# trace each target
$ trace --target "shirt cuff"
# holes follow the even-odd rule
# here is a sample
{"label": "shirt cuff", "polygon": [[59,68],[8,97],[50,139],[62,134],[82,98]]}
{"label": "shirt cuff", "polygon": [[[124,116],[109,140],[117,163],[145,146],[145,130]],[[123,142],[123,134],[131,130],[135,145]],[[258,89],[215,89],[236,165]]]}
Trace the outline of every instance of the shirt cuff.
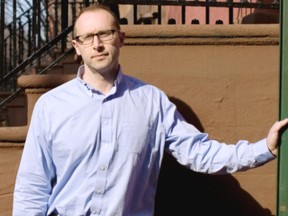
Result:
{"label": "shirt cuff", "polygon": [[254,165],[258,166],[268,162],[276,158],[271,152],[268,147],[267,145],[266,138],[255,143],[250,145],[254,154],[256,159],[255,163],[257,163]]}

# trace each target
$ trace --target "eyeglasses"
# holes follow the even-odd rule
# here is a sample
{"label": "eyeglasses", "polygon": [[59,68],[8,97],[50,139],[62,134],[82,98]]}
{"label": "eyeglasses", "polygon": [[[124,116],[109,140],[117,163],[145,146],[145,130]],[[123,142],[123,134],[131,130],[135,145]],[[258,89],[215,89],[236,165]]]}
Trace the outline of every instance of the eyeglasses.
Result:
{"label": "eyeglasses", "polygon": [[91,45],[94,41],[95,36],[97,36],[98,40],[102,42],[105,42],[114,39],[114,34],[116,30],[109,30],[105,31],[101,31],[97,33],[92,33],[83,35],[79,35],[75,37],[75,40],[81,44],[84,45]]}

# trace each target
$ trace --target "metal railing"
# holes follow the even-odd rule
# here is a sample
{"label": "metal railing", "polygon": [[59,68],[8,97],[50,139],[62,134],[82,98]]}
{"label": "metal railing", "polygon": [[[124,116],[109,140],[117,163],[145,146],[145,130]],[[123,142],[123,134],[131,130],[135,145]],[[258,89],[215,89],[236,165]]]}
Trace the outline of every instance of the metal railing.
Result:
{"label": "metal railing", "polygon": [[[64,30],[70,26],[73,21],[72,17],[76,18],[76,13],[75,8],[80,8],[86,6],[86,2],[70,2],[64,7],[68,1],[60,1],[56,0],[52,2],[46,0],[39,1],[33,0],[33,6],[14,19],[14,20],[6,26],[1,19],[1,26],[5,25],[5,27],[0,34],[5,36],[0,41],[0,64],[2,67],[0,71],[0,91],[13,91],[17,88],[15,80],[16,82],[17,77],[28,70],[37,72],[37,69],[52,63],[54,59],[70,47],[71,34],[69,35],[61,34]],[[59,37],[59,35],[62,36],[61,41],[51,47],[47,47],[55,37]],[[46,47],[45,54],[38,55],[38,50],[44,48]],[[28,61],[30,67],[26,67],[21,70],[17,71],[19,67],[26,64]],[[32,62],[31,59],[32,56],[36,58]],[[65,20],[71,20],[70,24]]]}
{"label": "metal railing", "polygon": [[[238,9],[242,8],[249,9],[256,9],[260,10],[262,9],[277,10],[278,12],[280,5],[279,0],[218,0],[137,0],[133,1],[129,0],[122,0],[116,1],[112,0],[101,0],[100,2],[110,5],[108,4],[115,5],[117,1],[118,4],[123,5],[133,5],[133,24],[137,24],[141,23],[141,18],[139,18],[139,14],[137,12],[139,6],[152,5],[157,6],[157,12],[153,15],[155,20],[156,18],[159,24],[170,24],[171,19],[166,23],[162,23],[163,8],[170,6],[177,6],[181,7],[181,24],[186,24],[187,19],[186,18],[186,12],[188,7],[200,7],[205,8],[205,24],[210,24],[210,14],[212,8],[228,8],[229,25],[234,23],[233,17],[234,19],[234,9]],[[172,25],[176,23],[172,21]],[[123,16],[122,19],[126,19]],[[192,21],[191,19],[191,24],[193,24]]]}

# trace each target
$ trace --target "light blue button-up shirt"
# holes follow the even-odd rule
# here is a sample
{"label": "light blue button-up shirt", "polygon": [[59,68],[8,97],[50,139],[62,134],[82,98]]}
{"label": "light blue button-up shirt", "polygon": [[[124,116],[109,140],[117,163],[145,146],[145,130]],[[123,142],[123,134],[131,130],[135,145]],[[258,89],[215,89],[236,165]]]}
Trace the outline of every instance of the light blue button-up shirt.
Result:
{"label": "light blue button-up shirt", "polygon": [[156,189],[159,172],[164,151],[171,153],[179,163],[197,172],[223,174],[243,170],[261,165],[274,158],[267,148],[265,139],[253,144],[243,140],[239,141],[236,145],[226,145],[214,140],[209,140],[208,135],[200,132],[193,126],[187,123],[162,91],[153,86],[123,74],[120,68],[115,84],[108,95],[104,95],[92,88],[80,78],[84,68],[80,67],[76,78],[42,95],[35,105],[15,185],[13,216],[44,216],[53,212],[63,216],[97,215],[106,216],[153,216]]}

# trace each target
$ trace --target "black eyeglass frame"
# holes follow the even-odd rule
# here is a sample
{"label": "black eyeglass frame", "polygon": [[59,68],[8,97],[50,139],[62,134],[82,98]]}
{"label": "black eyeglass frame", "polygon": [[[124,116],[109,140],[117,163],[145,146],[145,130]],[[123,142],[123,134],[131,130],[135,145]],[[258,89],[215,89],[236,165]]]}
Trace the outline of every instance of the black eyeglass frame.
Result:
{"label": "black eyeglass frame", "polygon": [[[114,35],[117,30],[113,29],[109,29],[111,30],[100,31],[96,33],[91,33],[80,35],[74,37],[75,40],[82,45],[89,45],[93,43],[94,41],[94,37],[97,36],[98,40],[102,42],[109,41],[113,39]],[[84,36],[93,36],[92,39],[91,43],[89,43],[85,44],[84,41],[80,40],[81,39],[79,38]],[[108,32],[108,35],[112,35],[111,39],[106,40],[102,38],[101,39],[101,35],[107,34]]]}

